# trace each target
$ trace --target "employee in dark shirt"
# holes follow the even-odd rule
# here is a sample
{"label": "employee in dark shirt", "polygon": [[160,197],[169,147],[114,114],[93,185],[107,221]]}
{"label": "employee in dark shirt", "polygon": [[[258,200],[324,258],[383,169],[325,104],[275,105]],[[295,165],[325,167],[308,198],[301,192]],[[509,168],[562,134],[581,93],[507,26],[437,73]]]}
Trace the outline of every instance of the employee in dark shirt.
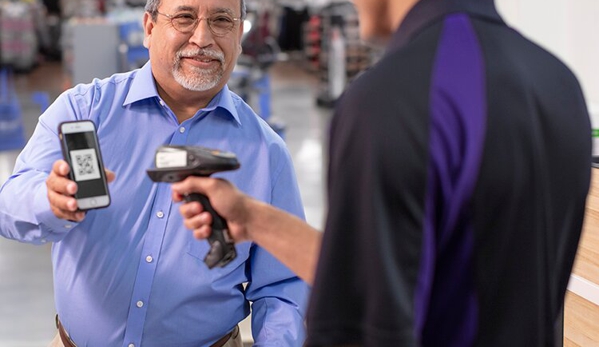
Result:
{"label": "employee in dark shirt", "polygon": [[[584,99],[577,78],[561,61],[508,27],[497,12],[492,0],[356,0],[363,38],[387,43],[386,53],[379,63],[351,84],[337,107],[331,130],[328,185],[329,211],[322,243],[319,233],[299,220],[245,196],[225,181],[194,178],[173,186],[175,200],[188,191],[205,192],[222,215],[227,218],[234,238],[255,240],[313,285],[308,317],[308,346],[362,345],[373,346],[554,346],[556,323],[563,301],[581,230],[591,171],[591,128]],[[210,218],[197,203],[180,207],[186,224],[200,239],[208,234]]]}

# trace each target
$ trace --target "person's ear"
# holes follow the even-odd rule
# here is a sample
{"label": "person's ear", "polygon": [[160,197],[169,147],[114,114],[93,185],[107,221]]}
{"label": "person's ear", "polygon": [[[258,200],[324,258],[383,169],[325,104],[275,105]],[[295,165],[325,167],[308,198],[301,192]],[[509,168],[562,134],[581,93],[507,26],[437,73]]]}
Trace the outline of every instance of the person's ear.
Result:
{"label": "person's ear", "polygon": [[149,12],[145,12],[144,15],[143,21],[144,35],[143,46],[149,49],[150,47],[150,39],[152,32],[153,28],[155,24],[152,18],[152,16]]}
{"label": "person's ear", "polygon": [[244,26],[245,22],[243,18],[241,18],[239,28],[237,33],[238,37],[238,43],[239,41],[238,48],[238,54],[241,54],[242,52],[242,39],[244,31]]}

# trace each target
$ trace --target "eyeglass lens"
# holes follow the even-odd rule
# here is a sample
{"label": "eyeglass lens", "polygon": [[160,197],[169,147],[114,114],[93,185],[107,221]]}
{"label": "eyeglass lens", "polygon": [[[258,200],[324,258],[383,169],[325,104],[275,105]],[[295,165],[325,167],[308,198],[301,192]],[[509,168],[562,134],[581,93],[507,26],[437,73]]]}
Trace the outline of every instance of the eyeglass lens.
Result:
{"label": "eyeglass lens", "polygon": [[209,27],[213,34],[221,36],[230,32],[234,27],[237,19],[225,14],[217,14],[206,18],[200,17],[190,14],[175,14],[177,15],[170,16],[171,22],[175,29],[183,33],[188,33],[195,30],[200,20],[205,19],[207,22]]}

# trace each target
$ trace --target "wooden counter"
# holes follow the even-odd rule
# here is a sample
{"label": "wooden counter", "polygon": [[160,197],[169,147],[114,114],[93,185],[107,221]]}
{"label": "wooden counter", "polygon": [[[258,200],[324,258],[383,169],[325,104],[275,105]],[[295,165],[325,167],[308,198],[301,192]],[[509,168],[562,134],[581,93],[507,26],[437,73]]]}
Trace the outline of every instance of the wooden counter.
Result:
{"label": "wooden counter", "polygon": [[588,198],[582,237],[579,247],[576,260],[566,296],[564,320],[564,347],[592,347],[599,346],[599,169],[593,169],[591,186]]}

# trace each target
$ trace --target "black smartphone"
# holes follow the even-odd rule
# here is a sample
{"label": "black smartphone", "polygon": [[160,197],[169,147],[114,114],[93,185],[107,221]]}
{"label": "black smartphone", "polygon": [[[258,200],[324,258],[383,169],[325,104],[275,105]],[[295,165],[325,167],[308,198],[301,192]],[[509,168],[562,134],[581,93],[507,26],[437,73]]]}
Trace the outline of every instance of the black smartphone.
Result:
{"label": "black smartphone", "polygon": [[70,179],[76,182],[78,186],[78,190],[75,195],[78,205],[79,210],[86,210],[102,208],[110,205],[110,197],[101,154],[95,126],[92,121],[84,120],[86,121],[78,121],[64,122],[59,125],[59,136],[64,159],[69,165],[71,169],[69,175]]}

